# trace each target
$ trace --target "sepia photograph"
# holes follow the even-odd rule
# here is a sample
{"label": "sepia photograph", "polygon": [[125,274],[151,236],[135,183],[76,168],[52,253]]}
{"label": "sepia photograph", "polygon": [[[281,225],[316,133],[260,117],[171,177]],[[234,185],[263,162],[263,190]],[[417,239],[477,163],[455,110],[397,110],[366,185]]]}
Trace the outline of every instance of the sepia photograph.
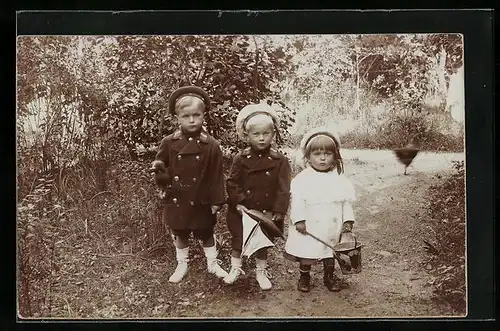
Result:
{"label": "sepia photograph", "polygon": [[16,44],[17,315],[20,320],[178,319],[357,318],[361,319],[465,317],[468,312],[466,235],[464,55],[464,37],[458,33],[386,34],[98,35],[17,35]]}

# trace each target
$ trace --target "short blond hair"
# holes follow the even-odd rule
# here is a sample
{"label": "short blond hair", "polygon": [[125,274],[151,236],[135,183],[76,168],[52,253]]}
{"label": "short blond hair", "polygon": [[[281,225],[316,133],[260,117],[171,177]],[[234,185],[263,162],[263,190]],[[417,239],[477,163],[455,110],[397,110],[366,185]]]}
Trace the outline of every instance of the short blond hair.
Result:
{"label": "short blond hair", "polygon": [[254,126],[259,124],[268,125],[272,127],[272,128],[274,132],[274,122],[272,117],[266,114],[257,114],[257,115],[250,117],[245,123],[244,129],[248,132],[249,129]]}
{"label": "short blond hair", "polygon": [[175,107],[175,111],[177,114],[177,111],[190,106],[196,106],[201,107],[202,111],[204,112],[206,107],[204,101],[200,98],[196,96],[192,95],[183,95],[176,100]]}

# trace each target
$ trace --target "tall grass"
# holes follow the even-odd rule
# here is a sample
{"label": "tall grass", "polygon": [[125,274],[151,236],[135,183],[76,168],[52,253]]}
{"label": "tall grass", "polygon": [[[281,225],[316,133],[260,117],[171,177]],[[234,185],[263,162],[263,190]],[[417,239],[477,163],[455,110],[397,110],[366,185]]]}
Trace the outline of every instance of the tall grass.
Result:
{"label": "tall grass", "polygon": [[392,117],[388,117],[383,120],[377,125],[369,130],[358,130],[349,132],[342,137],[344,147],[356,149],[392,149],[402,147],[411,142],[423,150],[436,151],[461,152],[464,150],[464,136],[463,131],[456,134],[448,133],[444,133],[425,115],[411,116],[399,115]]}
{"label": "tall grass", "polygon": [[[96,171],[91,165],[79,163],[67,169],[59,175],[47,174],[34,180],[30,188],[27,181],[19,181],[23,186],[18,190],[25,193],[19,196],[17,226],[18,246],[19,314],[26,317],[50,316],[54,306],[52,302],[54,283],[58,279],[61,259],[59,255],[62,245],[74,245],[86,239],[91,240],[96,253],[105,255],[124,254],[151,256],[164,249],[170,248],[171,241],[161,215],[161,204],[156,188],[148,171],[150,161],[126,161],[117,157],[109,166],[107,177],[107,190],[102,191],[95,175]],[[19,168],[26,172],[26,163]]]}

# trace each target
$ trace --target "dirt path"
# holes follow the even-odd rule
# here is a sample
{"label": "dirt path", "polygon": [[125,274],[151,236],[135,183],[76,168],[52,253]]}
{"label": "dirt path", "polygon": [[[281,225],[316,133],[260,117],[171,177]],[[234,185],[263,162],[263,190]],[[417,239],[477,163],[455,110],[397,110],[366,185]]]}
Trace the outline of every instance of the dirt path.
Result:
{"label": "dirt path", "polygon": [[[281,257],[283,242],[278,243],[278,249],[274,249],[270,260],[271,270],[275,277],[272,291],[252,293],[257,285],[251,268],[247,267],[250,272],[236,284],[229,288],[222,287],[219,295],[197,309],[187,311],[185,316],[212,317],[292,317],[296,316],[333,317],[372,317],[449,316],[453,313],[448,306],[431,300],[432,288],[426,285],[430,278],[422,264],[425,254],[421,247],[422,239],[426,238],[426,227],[422,221],[426,213],[425,196],[427,188],[436,182],[437,171],[442,174],[450,170],[451,160],[462,160],[464,155],[454,154],[421,153],[416,157],[407,177],[403,175],[403,168],[389,151],[347,151],[343,153],[346,160],[346,172],[356,187],[358,198],[355,208],[357,219],[355,231],[365,246],[363,250],[363,272],[357,275],[345,276],[350,288],[337,293],[328,292],[322,282],[322,270],[320,265],[314,266],[312,272],[312,290],[308,293],[302,293],[296,290],[298,275],[297,265]],[[231,294],[236,290],[238,295]]]}

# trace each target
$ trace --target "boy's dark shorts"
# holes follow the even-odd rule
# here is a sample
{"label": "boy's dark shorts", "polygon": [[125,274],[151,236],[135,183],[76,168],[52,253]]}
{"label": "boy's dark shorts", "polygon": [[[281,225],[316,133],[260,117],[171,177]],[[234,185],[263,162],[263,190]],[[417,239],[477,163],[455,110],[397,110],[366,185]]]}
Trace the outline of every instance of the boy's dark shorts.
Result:
{"label": "boy's dark shorts", "polygon": [[215,228],[211,227],[210,228],[200,229],[175,229],[177,230],[172,229],[172,233],[173,235],[185,238],[189,237],[189,236],[192,231],[194,238],[202,240],[206,240],[214,236],[214,229]]}

